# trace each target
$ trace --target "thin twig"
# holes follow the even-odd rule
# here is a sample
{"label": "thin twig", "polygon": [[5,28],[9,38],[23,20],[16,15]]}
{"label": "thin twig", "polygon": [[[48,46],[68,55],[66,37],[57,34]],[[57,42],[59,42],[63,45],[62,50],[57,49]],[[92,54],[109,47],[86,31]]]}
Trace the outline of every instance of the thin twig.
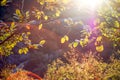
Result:
{"label": "thin twig", "polygon": [[23,8],[24,10],[24,0],[22,0],[21,11],[23,13],[24,13]]}

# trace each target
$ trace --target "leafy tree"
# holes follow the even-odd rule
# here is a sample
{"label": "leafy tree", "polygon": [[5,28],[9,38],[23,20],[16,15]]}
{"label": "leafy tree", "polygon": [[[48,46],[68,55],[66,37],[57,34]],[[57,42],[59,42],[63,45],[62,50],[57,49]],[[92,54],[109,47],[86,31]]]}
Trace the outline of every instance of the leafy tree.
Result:
{"label": "leafy tree", "polygon": [[[32,20],[33,21],[29,20],[33,17],[37,20],[39,21],[37,23],[39,24],[38,29],[39,30],[41,29],[44,24],[57,19],[57,17],[59,17],[63,10],[64,12],[65,8],[65,4],[68,2],[63,0],[62,1],[50,0],[36,0],[37,3],[35,4],[39,4],[39,7],[37,7],[33,8],[32,12],[30,11],[25,11],[23,10],[24,4],[24,0],[22,0],[23,2],[21,6],[21,8],[15,10],[15,12],[13,17],[14,21],[13,22],[8,24],[8,23],[1,22],[0,33],[1,37],[0,35],[0,54],[3,55],[10,55],[12,53],[12,49],[18,44],[16,43],[23,42],[28,46],[24,46],[24,48],[22,48],[18,51],[21,55],[21,53],[26,53],[28,52],[28,48],[32,48],[30,47],[36,48],[43,45],[46,41],[44,40],[40,41],[40,43],[36,44],[32,44],[30,39],[29,38],[30,33],[29,30],[31,26],[29,25],[34,24],[34,21]],[[6,0],[2,0],[1,2],[1,6],[7,6],[7,3],[10,3],[9,0],[8,1]],[[14,22],[17,18],[18,22]],[[29,31],[24,31],[26,29]]]}
{"label": "leafy tree", "polygon": [[[33,17],[36,21],[37,19],[37,24],[39,24],[38,29],[40,30],[45,24],[63,17],[61,16],[66,12],[64,11],[69,11],[71,7],[75,6],[75,4],[71,5],[72,1],[70,0],[61,0],[63,1],[55,0],[35,0],[37,6],[39,3],[39,7],[35,6],[33,7],[32,11],[30,10],[23,10],[25,5],[24,4],[24,0],[22,0],[21,8],[15,10],[15,12],[13,17],[14,21],[16,19],[21,23],[17,23],[13,22],[9,27],[7,24],[3,23],[1,29],[1,37],[0,36],[1,42],[1,46],[0,50],[1,54],[10,54],[11,50],[14,48],[17,43],[22,41],[26,38],[24,37],[28,38],[28,40],[26,41],[29,46],[32,45],[31,42],[28,37],[26,37],[30,33],[22,32],[18,32],[24,28],[28,29],[29,31],[31,23],[32,24],[36,24],[34,20],[30,21]],[[81,38],[83,39],[76,42],[73,41],[70,45],[70,47],[77,47],[79,43],[81,47],[85,47],[88,44],[92,42],[90,38],[91,36],[93,40],[94,38],[96,38],[95,47],[96,47],[96,51],[101,52],[104,50],[104,46],[102,43],[103,36],[104,37],[105,37],[112,41],[114,47],[119,47],[119,45],[118,45],[120,40],[119,35],[120,30],[119,27],[120,27],[119,22],[119,5],[116,4],[119,4],[119,0],[115,0],[117,1],[108,1],[103,2],[102,6],[100,6],[98,10],[96,10],[95,14],[96,16],[93,21],[94,22],[90,22],[94,25],[89,24],[87,25],[89,26],[84,29],[80,30],[81,31],[81,35],[85,37]],[[69,26],[75,26],[76,24],[78,25],[85,26],[88,24],[83,21],[82,21],[78,19],[78,21],[74,21],[73,18],[69,18],[64,20],[64,22]],[[66,35],[61,38],[61,43],[65,43],[64,42],[69,40],[69,38],[66,33]],[[1,6],[5,6],[11,1],[4,0],[2,1],[1,2]],[[9,44],[7,42],[8,40],[11,45],[11,47],[9,46],[8,45],[9,49],[5,49],[8,47],[1,47],[4,46],[8,46],[5,44]],[[28,50],[26,46],[24,50],[24,51],[22,52],[27,53]],[[12,41],[16,43],[11,43],[11,38],[12,36],[15,41]],[[88,31],[92,25],[93,26],[95,27],[89,31]],[[14,36],[19,38],[17,40],[14,38],[15,37]],[[21,51],[24,49],[22,49],[18,52],[22,53]],[[22,27],[20,29],[20,26],[24,26]],[[5,32],[7,34],[2,34]],[[95,34],[96,36],[92,36]],[[8,31],[8,32],[6,31],[7,29]],[[59,19],[58,21],[60,22]],[[69,3],[69,7],[68,5]],[[17,31],[17,35],[16,33]],[[86,29],[87,28],[89,29]]]}

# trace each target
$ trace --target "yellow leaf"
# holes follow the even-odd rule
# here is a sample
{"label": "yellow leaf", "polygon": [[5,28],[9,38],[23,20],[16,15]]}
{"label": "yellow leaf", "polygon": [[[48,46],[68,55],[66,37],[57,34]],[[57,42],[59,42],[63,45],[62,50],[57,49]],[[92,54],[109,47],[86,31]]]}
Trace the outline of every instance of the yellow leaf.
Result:
{"label": "yellow leaf", "polygon": [[0,53],[4,52],[3,51],[2,47],[0,45]]}
{"label": "yellow leaf", "polygon": [[15,22],[12,22],[11,25],[11,27],[15,26]]}
{"label": "yellow leaf", "polygon": [[16,9],[16,13],[17,15],[21,15],[21,13],[19,9]]}
{"label": "yellow leaf", "polygon": [[115,27],[119,28],[120,25],[118,21],[115,21],[114,26],[115,24]]}
{"label": "yellow leaf", "polygon": [[60,16],[60,13],[58,13],[54,14],[58,17]]}
{"label": "yellow leaf", "polygon": [[29,11],[25,11],[27,12],[25,13],[27,18],[29,17]]}
{"label": "yellow leaf", "polygon": [[23,53],[22,49],[19,49],[18,53],[21,54]]}
{"label": "yellow leaf", "polygon": [[40,3],[42,5],[44,5],[45,1],[44,3],[44,0],[41,0]]}
{"label": "yellow leaf", "polygon": [[10,27],[11,29],[15,28],[15,22],[12,22]]}
{"label": "yellow leaf", "polygon": [[38,49],[38,45],[36,44],[34,44],[32,45],[33,49]]}
{"label": "yellow leaf", "polygon": [[19,49],[18,53],[19,51],[19,55],[20,54],[24,53],[25,55],[28,51],[28,48],[21,48],[23,49]]}
{"label": "yellow leaf", "polygon": [[84,40],[85,43],[88,43],[89,39],[86,37]]}
{"label": "yellow leaf", "polygon": [[61,39],[61,43],[65,43],[65,38],[63,36]]}
{"label": "yellow leaf", "polygon": [[23,52],[25,55],[28,51],[28,48],[23,48]]}
{"label": "yellow leaf", "polygon": [[63,3],[66,4],[70,1],[68,0],[62,0]]}
{"label": "yellow leaf", "polygon": [[38,43],[41,45],[45,44],[46,40],[42,40]]}
{"label": "yellow leaf", "polygon": [[66,41],[69,41],[69,38],[66,34],[64,37]]}
{"label": "yellow leaf", "polygon": [[39,14],[37,17],[38,21],[41,17]]}
{"label": "yellow leaf", "polygon": [[96,46],[96,51],[98,52],[102,52],[104,50],[104,46],[102,45],[98,46]]}
{"label": "yellow leaf", "polygon": [[48,16],[44,16],[44,19],[47,20],[48,20]]}
{"label": "yellow leaf", "polygon": [[84,46],[82,39],[81,41],[80,39],[80,44],[83,48]]}
{"label": "yellow leaf", "polygon": [[57,10],[55,14],[57,18],[58,17],[59,17],[61,12],[58,10]]}
{"label": "yellow leaf", "polygon": [[73,48],[72,44],[71,42],[68,46],[69,48]]}
{"label": "yellow leaf", "polygon": [[32,32],[27,32],[27,35],[30,35],[31,33]]}
{"label": "yellow leaf", "polygon": [[46,2],[55,2],[55,0],[46,0]]}
{"label": "yellow leaf", "polygon": [[41,30],[43,25],[44,24],[40,24],[38,29]]}
{"label": "yellow leaf", "polygon": [[102,36],[98,36],[96,40],[97,42],[98,40],[98,42],[102,40]]}
{"label": "yellow leaf", "polygon": [[2,6],[6,5],[7,1],[8,0],[2,0],[1,2],[1,6]]}
{"label": "yellow leaf", "polygon": [[74,42],[73,45],[74,49],[75,48],[78,46],[78,42]]}

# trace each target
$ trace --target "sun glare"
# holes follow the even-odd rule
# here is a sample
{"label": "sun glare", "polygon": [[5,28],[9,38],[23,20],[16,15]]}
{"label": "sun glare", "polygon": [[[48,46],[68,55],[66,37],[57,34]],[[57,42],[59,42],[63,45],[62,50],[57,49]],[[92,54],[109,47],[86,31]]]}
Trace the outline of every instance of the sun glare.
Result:
{"label": "sun glare", "polygon": [[95,9],[99,6],[100,6],[103,1],[104,0],[74,0],[74,2],[78,7],[79,8],[86,8],[94,10]]}

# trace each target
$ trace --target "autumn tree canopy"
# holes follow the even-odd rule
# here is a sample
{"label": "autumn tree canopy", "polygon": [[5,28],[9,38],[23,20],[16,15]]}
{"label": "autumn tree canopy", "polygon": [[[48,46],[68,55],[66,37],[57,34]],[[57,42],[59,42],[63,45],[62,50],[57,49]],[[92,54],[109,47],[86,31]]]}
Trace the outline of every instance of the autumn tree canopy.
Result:
{"label": "autumn tree canopy", "polygon": [[[75,25],[81,27],[79,31],[80,31],[80,36],[82,36],[82,38],[81,39],[77,39],[69,43],[68,47],[72,47],[77,48],[75,47],[80,46],[83,48],[87,46],[89,44],[94,41],[94,45],[97,52],[101,52],[104,51],[104,41],[103,43],[104,38],[106,38],[111,41],[112,45],[115,50],[119,49],[120,37],[120,25],[119,21],[120,15],[120,7],[119,5],[120,1],[116,0],[112,1],[112,0],[107,1],[103,0],[99,1],[96,0],[93,2],[88,1],[86,4],[87,0],[84,1],[80,0],[74,0],[76,1],[68,0],[37,0],[33,1],[25,0],[18,1],[12,0],[14,1],[8,0],[2,0],[1,3],[1,8],[7,8],[6,12],[9,11],[10,7],[14,8],[9,13],[5,13],[5,11],[3,11],[3,16],[1,17],[0,30],[0,54],[3,55],[8,55],[12,54],[12,52],[13,48],[20,42],[22,42],[26,45],[18,50],[20,54],[24,53],[26,54],[29,50],[31,48],[35,48],[35,49],[45,44],[46,40],[42,40],[38,43],[33,45],[31,41],[28,36],[32,34],[28,31],[31,29],[31,25],[36,25],[38,30],[41,30],[47,23],[54,22],[57,24],[62,24],[64,28],[65,27],[68,27],[72,29]],[[68,34],[64,34],[60,41],[62,45],[63,44],[69,41],[69,37]],[[11,13],[10,14],[10,15],[7,14]]]}

